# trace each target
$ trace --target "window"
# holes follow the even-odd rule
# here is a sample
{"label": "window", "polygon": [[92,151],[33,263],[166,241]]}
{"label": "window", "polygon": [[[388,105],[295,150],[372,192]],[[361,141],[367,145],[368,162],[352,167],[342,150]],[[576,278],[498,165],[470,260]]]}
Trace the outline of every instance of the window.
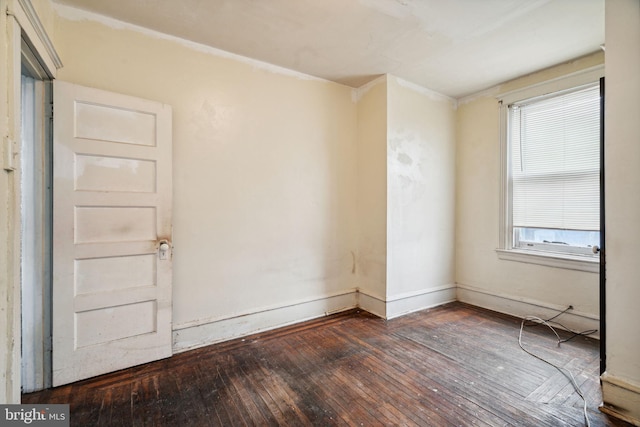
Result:
{"label": "window", "polygon": [[504,164],[503,187],[503,234],[499,251],[502,258],[593,271],[597,266],[600,241],[600,92],[598,82],[581,83],[573,87],[561,87],[570,84],[570,80],[554,83],[548,87],[543,86],[502,98],[503,122],[503,160]]}

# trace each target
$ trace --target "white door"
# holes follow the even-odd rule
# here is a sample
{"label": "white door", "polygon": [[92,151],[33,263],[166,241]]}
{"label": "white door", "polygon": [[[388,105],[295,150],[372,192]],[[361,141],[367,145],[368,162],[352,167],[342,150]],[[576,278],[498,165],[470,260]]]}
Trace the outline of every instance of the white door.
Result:
{"label": "white door", "polygon": [[171,107],[159,103],[57,81],[54,85],[53,274],[53,385],[57,386],[170,356],[172,345],[171,316],[171,231],[171,201],[172,189],[171,152],[172,146]]}

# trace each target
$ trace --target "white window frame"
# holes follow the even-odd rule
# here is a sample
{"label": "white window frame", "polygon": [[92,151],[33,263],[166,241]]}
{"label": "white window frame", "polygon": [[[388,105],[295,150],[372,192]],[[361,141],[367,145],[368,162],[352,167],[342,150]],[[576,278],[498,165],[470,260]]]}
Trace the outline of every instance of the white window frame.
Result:
{"label": "white window frame", "polygon": [[513,247],[513,233],[511,187],[510,173],[511,173],[508,130],[509,110],[509,105],[520,101],[567,90],[578,87],[596,83],[604,76],[604,66],[600,65],[574,73],[516,90],[497,95],[500,107],[500,145],[501,169],[499,242],[496,251],[500,259],[596,273],[599,273],[599,259],[595,257],[588,257],[563,253],[528,250]]}

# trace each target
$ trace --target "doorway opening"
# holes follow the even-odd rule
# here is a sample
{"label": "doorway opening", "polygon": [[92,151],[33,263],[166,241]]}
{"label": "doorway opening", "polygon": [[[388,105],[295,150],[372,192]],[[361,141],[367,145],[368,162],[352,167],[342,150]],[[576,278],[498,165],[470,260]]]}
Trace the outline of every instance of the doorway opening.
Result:
{"label": "doorway opening", "polygon": [[51,350],[52,216],[52,83],[31,47],[23,36],[21,49],[22,53],[21,66],[21,168],[21,198],[20,202],[21,216],[21,357],[22,363],[21,372],[22,392],[28,392],[51,387]]}

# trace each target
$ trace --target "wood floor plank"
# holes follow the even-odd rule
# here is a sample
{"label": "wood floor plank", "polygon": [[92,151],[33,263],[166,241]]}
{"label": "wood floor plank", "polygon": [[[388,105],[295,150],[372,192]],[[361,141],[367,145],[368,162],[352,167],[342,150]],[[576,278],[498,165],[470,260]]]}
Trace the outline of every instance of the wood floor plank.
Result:
{"label": "wood floor plank", "polygon": [[269,378],[269,374],[264,371],[261,367],[259,361],[254,358],[255,353],[252,350],[251,355],[247,355],[243,360],[243,363],[240,368],[245,378],[249,381],[250,385],[260,397],[274,418],[274,422],[279,425],[290,426],[300,425],[302,422],[295,412],[290,410],[286,403],[287,399],[282,393],[275,380]]}
{"label": "wood floor plank", "polygon": [[[436,353],[426,353],[424,348],[420,347],[415,360],[421,359],[425,361],[428,361],[432,364],[410,367],[413,362],[403,366],[402,361],[405,359],[411,359],[411,350],[408,346],[416,343],[396,338],[396,341],[385,347],[385,354],[381,354],[377,357],[384,364],[378,367],[374,367],[371,369],[383,372],[392,371],[392,378],[385,378],[383,383],[389,382],[393,383],[395,375],[401,375],[409,371],[412,377],[420,378],[420,388],[412,389],[406,389],[412,392],[414,396],[421,394],[422,390],[431,390],[436,389],[445,394],[453,383],[451,382],[443,384],[441,380],[448,377],[451,372],[456,371],[450,361],[446,360],[440,355]],[[468,408],[471,412],[469,401],[461,398],[458,403],[463,409],[461,413]],[[375,352],[381,345],[378,341],[370,346]],[[495,424],[488,413],[487,423],[494,425]],[[445,399],[440,399],[448,401],[450,400],[455,401],[454,396],[450,396]],[[431,363],[438,359],[442,359],[440,365]],[[463,414],[458,414],[458,418],[463,418]],[[379,335],[375,332],[372,336],[376,337]],[[424,375],[433,374],[429,378]],[[424,389],[425,385],[432,387]],[[473,415],[478,416],[477,412]],[[359,337],[363,337],[361,333]]]}
{"label": "wood floor plank", "polygon": [[[297,348],[300,356],[307,361],[302,365],[306,367],[305,374],[309,379],[312,386],[321,396],[318,402],[323,407],[328,405],[335,410],[336,416],[336,422],[343,422],[349,425],[359,425],[363,416],[360,408],[350,406],[350,396],[343,387],[338,386],[331,379],[332,373],[336,368],[332,361],[333,357],[328,360],[324,359],[315,352],[315,348],[320,347],[316,342],[317,338],[307,341],[298,336],[289,338]],[[307,346],[307,342],[314,343]]]}
{"label": "wood floor plank", "polygon": [[[433,353],[428,357],[422,358],[410,373],[418,380],[420,386],[430,385],[437,390],[449,389],[461,396],[461,407],[467,410],[480,409],[473,414],[480,420],[484,419],[489,425],[496,425],[496,418],[503,417],[513,423],[517,423],[527,416],[525,411],[517,410],[509,417],[510,412],[507,401],[494,388],[483,395],[484,389],[481,382],[481,377],[472,372],[456,367],[439,353]],[[385,357],[379,357],[380,361],[386,364],[378,368],[383,371],[398,363],[402,363],[403,358],[408,354],[407,347],[403,348],[395,348],[388,350],[389,354]],[[499,415],[490,408],[483,407],[482,402],[490,397],[501,399],[503,404]],[[415,395],[421,394],[421,389],[408,389]],[[462,419],[463,417],[460,413],[455,419]],[[385,382],[392,381],[385,378]],[[475,398],[478,394],[482,398]],[[437,359],[441,359],[439,364]],[[400,371],[407,369],[401,368]]]}
{"label": "wood floor plank", "polygon": [[[554,368],[526,354],[518,347],[519,319],[459,303],[450,304],[387,321],[362,311],[356,310],[179,354],[167,359],[49,390],[23,395],[23,403],[70,403],[72,425],[123,426],[360,426],[468,426],[524,426],[547,427],[584,425],[582,401],[566,378]],[[582,336],[558,346],[554,333],[544,327],[526,327],[523,339],[528,349],[572,371],[586,398],[591,425],[595,427],[620,427],[629,425],[597,411],[601,398],[598,378],[599,358],[597,341]]]}
{"label": "wood floor plank", "polygon": [[[214,401],[215,407],[220,419],[228,418],[231,426],[246,426],[250,425],[248,416],[244,410],[241,397],[231,383],[224,370],[218,369],[216,376],[222,386],[221,388],[217,390],[221,397],[221,399]],[[225,412],[229,417],[224,417]],[[219,405],[224,406],[221,409]]]}

